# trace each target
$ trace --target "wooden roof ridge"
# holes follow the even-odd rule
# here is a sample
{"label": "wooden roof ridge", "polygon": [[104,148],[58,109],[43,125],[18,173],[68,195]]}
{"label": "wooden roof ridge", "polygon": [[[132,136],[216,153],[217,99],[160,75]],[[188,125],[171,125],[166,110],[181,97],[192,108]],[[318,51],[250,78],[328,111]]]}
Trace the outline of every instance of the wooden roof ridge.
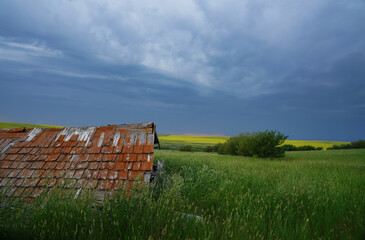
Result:
{"label": "wooden roof ridge", "polygon": [[26,129],[23,127],[21,128],[8,128],[0,129],[0,133],[10,133],[21,132],[25,132]]}

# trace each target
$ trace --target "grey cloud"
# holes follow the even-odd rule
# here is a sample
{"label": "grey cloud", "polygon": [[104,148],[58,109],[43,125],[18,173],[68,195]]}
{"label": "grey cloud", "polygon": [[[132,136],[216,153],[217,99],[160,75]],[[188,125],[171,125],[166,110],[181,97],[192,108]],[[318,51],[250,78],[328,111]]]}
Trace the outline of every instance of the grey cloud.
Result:
{"label": "grey cloud", "polygon": [[[275,5],[262,1],[229,2],[221,1],[185,1],[178,4],[167,3],[163,4],[109,1],[104,3],[93,1],[85,2],[79,1],[75,2],[63,1],[56,4],[40,1],[40,5],[31,3],[19,5],[17,11],[21,12],[24,17],[17,22],[22,22],[21,27],[31,28],[33,33],[47,36],[51,44],[69,54],[78,54],[116,63],[142,65],[164,74],[190,82],[198,87],[222,89],[221,79],[224,79],[226,91],[249,88],[256,94],[267,92],[264,72],[274,71],[261,63],[268,60],[272,66],[277,60],[289,62],[294,58],[301,64],[309,64],[331,54],[333,47],[339,48],[338,44],[332,43],[332,48],[326,50],[325,43],[331,42],[331,36],[336,30],[338,23],[345,25],[340,29],[350,29],[353,25],[353,21],[342,19],[362,7],[359,1],[356,9],[326,1],[309,1],[305,3],[297,1],[278,1]],[[229,65],[220,67],[219,63],[229,58],[234,59]],[[347,30],[350,34],[359,32],[361,25],[353,30]],[[256,84],[252,87],[252,81],[264,81],[264,84]],[[365,17],[359,15],[351,19],[360,20]],[[322,25],[318,19],[324,19],[328,25]],[[344,50],[338,49],[336,58],[340,54],[344,54]],[[331,32],[323,36],[326,31],[332,28]],[[270,56],[265,54],[268,47]],[[329,6],[332,12],[325,11]],[[314,45],[311,39],[317,40]],[[319,49],[324,49],[321,55]],[[218,62],[217,66],[211,62]]]}
{"label": "grey cloud", "polygon": [[[197,130],[204,125],[207,132],[214,125],[226,125],[221,129],[212,129],[227,134],[234,134],[244,122],[250,129],[268,127],[284,127],[292,124],[276,114],[287,116],[305,124],[300,117],[313,124],[322,124],[337,115],[336,123],[361,127],[360,122],[365,116],[362,106],[365,102],[364,93],[365,17],[365,4],[362,0],[346,1],[314,0],[306,1],[279,0],[274,2],[261,0],[230,1],[137,1],[63,1],[52,2],[43,0],[28,2],[14,0],[0,3],[0,80],[4,87],[1,91],[2,105],[8,115],[17,116],[10,108],[21,105],[20,99],[39,104],[47,110],[47,103],[41,103],[41,99],[50,99],[63,114],[72,107],[72,102],[79,103],[72,112],[77,115],[77,110],[90,117],[93,107],[106,114],[110,120],[114,115],[105,111],[124,105],[120,109],[131,113],[129,120],[141,119],[145,111],[163,123],[167,131],[179,131],[171,122],[177,121],[185,129],[195,124]],[[306,132],[302,131],[297,137],[304,136]],[[10,105],[4,104],[5,100],[11,101]],[[21,89],[16,94],[17,84]],[[293,124],[290,131],[296,132]],[[228,126],[222,122],[232,122]],[[208,120],[213,123],[208,127]],[[184,116],[190,120],[183,121]],[[157,109],[151,112],[149,108]]]}

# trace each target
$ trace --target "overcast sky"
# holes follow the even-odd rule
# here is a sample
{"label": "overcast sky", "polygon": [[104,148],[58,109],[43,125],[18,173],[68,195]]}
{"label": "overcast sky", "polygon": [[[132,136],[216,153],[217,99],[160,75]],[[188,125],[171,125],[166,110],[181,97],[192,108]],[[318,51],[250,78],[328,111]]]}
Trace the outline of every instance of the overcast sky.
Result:
{"label": "overcast sky", "polygon": [[365,0],[210,0],[194,1],[190,0],[138,1],[111,0],[59,1],[40,0],[24,1],[0,1],[0,121],[34,123],[69,126],[85,126],[156,121],[158,134],[203,134],[232,136],[240,132],[269,129],[278,130],[296,140],[328,140],[351,141],[365,138]]}

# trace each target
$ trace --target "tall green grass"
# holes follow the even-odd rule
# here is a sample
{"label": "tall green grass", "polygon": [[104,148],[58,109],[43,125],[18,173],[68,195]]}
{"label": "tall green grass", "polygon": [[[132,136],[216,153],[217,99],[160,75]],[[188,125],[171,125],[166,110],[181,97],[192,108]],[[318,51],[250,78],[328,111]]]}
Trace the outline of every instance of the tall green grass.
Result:
{"label": "tall green grass", "polygon": [[[0,209],[0,238],[37,239],[363,239],[365,230],[365,150],[340,150],[338,151],[289,152],[285,158],[277,160],[270,160],[233,156],[220,155],[212,153],[194,153],[167,151],[156,151],[155,160],[164,160],[167,175],[163,192],[157,191],[152,187],[135,189],[134,193],[126,194],[121,192],[109,200],[104,202],[102,208],[93,206],[92,197],[73,200],[73,194],[66,198],[64,191],[40,199],[34,203],[16,202]],[[204,218],[202,222],[189,218],[186,214],[198,215]]]}

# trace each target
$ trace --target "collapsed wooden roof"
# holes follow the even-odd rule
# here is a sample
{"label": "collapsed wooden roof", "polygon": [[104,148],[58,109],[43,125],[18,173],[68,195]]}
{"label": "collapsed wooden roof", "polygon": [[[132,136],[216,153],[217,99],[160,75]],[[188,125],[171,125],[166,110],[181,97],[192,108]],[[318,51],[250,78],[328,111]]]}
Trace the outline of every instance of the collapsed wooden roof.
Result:
{"label": "collapsed wooden roof", "polygon": [[0,190],[3,196],[33,198],[39,196],[42,192],[50,190],[56,185],[61,184],[68,188],[78,189],[79,194],[84,188],[96,189],[100,200],[108,192],[121,187],[127,183],[131,183],[140,175],[147,183],[153,163],[154,144],[159,144],[154,123],[141,123],[139,124],[129,124],[92,127],[68,127],[61,129],[42,129],[38,128],[28,129],[21,128],[13,129],[0,129]]}

